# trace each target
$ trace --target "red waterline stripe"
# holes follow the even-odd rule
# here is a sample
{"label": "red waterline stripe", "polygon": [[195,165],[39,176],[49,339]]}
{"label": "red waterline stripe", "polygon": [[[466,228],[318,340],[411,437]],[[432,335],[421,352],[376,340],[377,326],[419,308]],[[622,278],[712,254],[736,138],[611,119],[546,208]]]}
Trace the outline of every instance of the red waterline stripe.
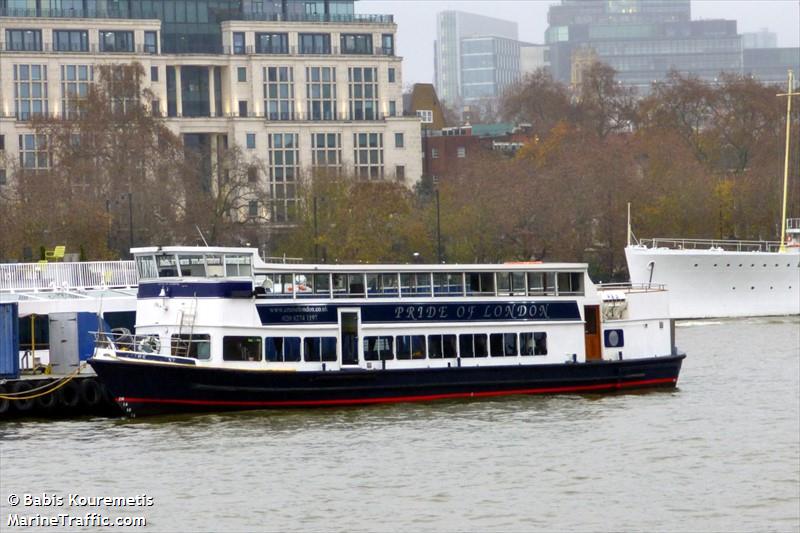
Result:
{"label": "red waterline stripe", "polygon": [[471,397],[492,397],[510,395],[560,393],[610,389],[619,389],[658,384],[676,383],[678,378],[660,378],[656,379],[603,384],[575,386],[509,390],[505,391],[495,391],[473,392],[374,398],[291,401],[232,401],[167,399],[124,397],[114,398],[119,402],[138,403],[145,404],[149,403],[216,406],[314,406],[371,404],[425,401]]}

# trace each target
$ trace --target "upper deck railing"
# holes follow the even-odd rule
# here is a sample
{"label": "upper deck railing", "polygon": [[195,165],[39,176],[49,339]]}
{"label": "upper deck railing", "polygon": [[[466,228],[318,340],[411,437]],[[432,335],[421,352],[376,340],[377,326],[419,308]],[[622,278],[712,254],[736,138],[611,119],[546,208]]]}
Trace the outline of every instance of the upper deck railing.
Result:
{"label": "upper deck railing", "polygon": [[96,261],[94,262],[34,263],[0,264],[0,292],[53,290],[123,288],[136,287],[138,282],[134,261]]}
{"label": "upper deck railing", "polygon": [[675,250],[688,250],[723,251],[746,252],[777,252],[780,247],[780,242],[776,241],[732,240],[692,239],[660,238],[653,239],[640,239],[639,244],[648,248],[663,248]]}

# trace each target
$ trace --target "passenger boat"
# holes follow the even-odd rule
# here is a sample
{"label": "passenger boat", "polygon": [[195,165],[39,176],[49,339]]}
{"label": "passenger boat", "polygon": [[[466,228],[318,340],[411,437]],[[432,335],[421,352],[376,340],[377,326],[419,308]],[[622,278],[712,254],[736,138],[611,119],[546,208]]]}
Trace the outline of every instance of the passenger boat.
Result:
{"label": "passenger boat", "polygon": [[132,250],[139,274],[136,335],[122,337],[100,332],[91,364],[128,416],[178,412],[349,405],[525,394],[588,393],[675,386],[684,356],[676,350],[666,291],[662,287],[621,285],[601,287],[592,284],[585,264],[520,263],[487,265],[328,265],[264,263],[253,248],[148,247]]}

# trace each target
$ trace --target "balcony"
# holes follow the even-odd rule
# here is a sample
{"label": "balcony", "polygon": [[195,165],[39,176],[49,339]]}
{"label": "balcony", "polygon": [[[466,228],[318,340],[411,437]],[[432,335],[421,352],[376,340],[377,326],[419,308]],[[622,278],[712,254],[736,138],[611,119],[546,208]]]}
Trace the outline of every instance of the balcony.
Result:
{"label": "balcony", "polygon": [[333,56],[355,56],[368,57],[373,56],[390,57],[394,57],[394,49],[390,48],[374,47],[372,53],[361,53],[341,51],[339,47],[335,46],[331,47],[329,52],[316,51],[312,52],[306,52],[299,50],[297,46],[291,46],[284,52],[265,52],[259,51],[257,47],[251,46],[226,46],[221,47],[221,53],[225,55],[238,55],[243,56],[256,55],[279,56],[320,56],[324,57]]}
{"label": "balcony", "polygon": [[329,23],[352,24],[390,24],[394,23],[393,15],[367,14],[334,15],[318,14],[299,14],[287,15],[272,13],[263,13],[251,12],[242,14],[241,18],[232,18],[229,20],[259,21],[272,22],[306,22]]}

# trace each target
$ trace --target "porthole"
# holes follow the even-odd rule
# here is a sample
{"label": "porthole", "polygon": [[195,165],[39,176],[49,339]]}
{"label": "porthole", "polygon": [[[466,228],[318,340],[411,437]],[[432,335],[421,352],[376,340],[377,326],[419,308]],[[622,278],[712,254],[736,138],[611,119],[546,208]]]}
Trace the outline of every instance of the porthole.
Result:
{"label": "porthole", "polygon": [[742,267],[744,265],[740,264],[739,263],[739,267]]}
{"label": "porthole", "polygon": [[751,286],[751,290],[754,290],[756,288],[753,286]]}
{"label": "porthole", "polygon": [[735,285],[733,288],[732,286],[732,290],[736,290],[736,289]]}
{"label": "porthole", "polygon": [[770,290],[773,290],[775,288],[772,286],[770,286]]}
{"label": "porthole", "polygon": [[698,264],[696,263],[695,262],[694,267],[698,267]]}
{"label": "porthole", "polygon": [[756,265],[752,264],[751,263],[751,267],[754,267]]}
{"label": "porthole", "polygon": [[712,266],[717,267],[718,265],[716,263]]}

